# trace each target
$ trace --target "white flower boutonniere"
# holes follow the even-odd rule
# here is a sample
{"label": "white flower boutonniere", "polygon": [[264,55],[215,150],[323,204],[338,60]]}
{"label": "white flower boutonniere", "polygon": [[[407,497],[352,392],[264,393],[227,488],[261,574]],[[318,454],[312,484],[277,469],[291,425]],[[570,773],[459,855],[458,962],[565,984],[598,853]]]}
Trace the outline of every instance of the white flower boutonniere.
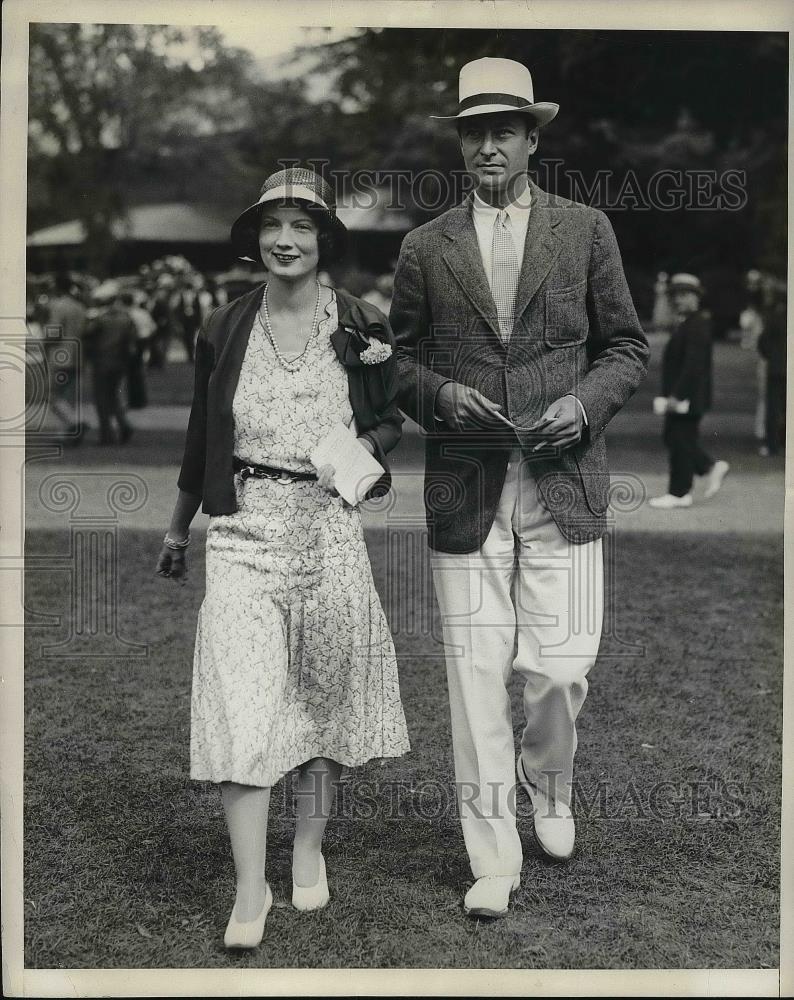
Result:
{"label": "white flower boutonniere", "polygon": [[360,359],[363,364],[368,365],[372,365],[385,362],[392,354],[392,347],[387,343],[382,342],[378,340],[373,340],[368,347],[360,353]]}

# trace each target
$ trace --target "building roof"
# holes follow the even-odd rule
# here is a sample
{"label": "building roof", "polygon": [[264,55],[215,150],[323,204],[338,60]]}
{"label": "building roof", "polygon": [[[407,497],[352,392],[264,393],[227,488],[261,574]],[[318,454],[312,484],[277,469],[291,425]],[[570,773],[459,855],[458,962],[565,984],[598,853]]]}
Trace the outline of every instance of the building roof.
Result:
{"label": "building roof", "polygon": [[[129,210],[127,221],[116,220],[112,226],[113,235],[119,240],[139,242],[183,242],[214,243],[227,242],[229,238],[229,217],[215,206],[186,203],[164,203],[134,207]],[[34,247],[80,245],[85,241],[85,230],[81,220],[73,220],[45,228],[32,233],[27,240],[27,245]]]}
{"label": "building roof", "polygon": [[393,197],[388,188],[380,188],[354,196],[342,197],[337,204],[337,215],[347,228],[352,231],[381,232],[385,231],[406,233],[412,229],[415,224],[407,211],[403,208],[393,206]]}
{"label": "building roof", "polygon": [[[163,242],[228,243],[230,226],[235,212],[215,205],[178,202],[136,206],[129,210],[126,222],[118,220],[112,226],[113,234],[118,241],[139,242]],[[355,199],[341,199],[336,213],[349,230],[356,232],[408,232],[414,225],[405,209],[386,207],[388,203],[385,192],[375,192],[375,197],[370,193]],[[81,220],[72,220],[38,230],[28,236],[27,247],[79,246],[85,241],[85,230]]]}

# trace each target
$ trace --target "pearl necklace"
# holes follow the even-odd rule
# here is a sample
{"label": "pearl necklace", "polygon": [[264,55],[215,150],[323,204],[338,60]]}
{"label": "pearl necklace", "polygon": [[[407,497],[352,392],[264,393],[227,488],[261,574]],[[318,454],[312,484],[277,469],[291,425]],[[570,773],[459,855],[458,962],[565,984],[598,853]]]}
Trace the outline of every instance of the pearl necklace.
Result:
{"label": "pearl necklace", "polygon": [[279,348],[272,331],[267,303],[267,285],[265,289],[262,302],[261,316],[264,322],[265,331],[279,363],[286,369],[291,371],[298,364],[302,361],[318,326],[321,296],[321,287],[318,280],[317,285],[317,297],[314,315],[310,332],[303,350],[299,356],[291,360],[285,359]]}

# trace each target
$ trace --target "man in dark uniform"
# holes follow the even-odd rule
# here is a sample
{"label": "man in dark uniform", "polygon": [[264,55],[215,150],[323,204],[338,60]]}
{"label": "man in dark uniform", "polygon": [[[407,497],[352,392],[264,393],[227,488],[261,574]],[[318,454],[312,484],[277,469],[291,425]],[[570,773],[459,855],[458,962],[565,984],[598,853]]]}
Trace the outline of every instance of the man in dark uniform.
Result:
{"label": "man in dark uniform", "polygon": [[692,506],[692,482],[695,475],[707,477],[705,497],[709,498],[719,490],[730,466],[724,461],[715,461],[704,451],[699,441],[700,420],[711,405],[712,383],[712,344],[710,314],[701,308],[703,288],[698,278],[690,274],[680,273],[673,276],[670,287],[673,307],[678,319],[678,326],[669,339],[663,356],[662,389],[666,402],[664,442],[669,452],[670,476],[668,493],[650,500],[650,506],[661,509],[674,509]]}
{"label": "man in dark uniform", "polygon": [[194,359],[196,337],[201,323],[200,309],[197,292],[190,278],[186,276],[181,279],[178,292],[173,302],[172,318],[184,345],[188,359],[192,363]]}
{"label": "man in dark uniform", "polygon": [[92,321],[89,328],[90,357],[93,364],[94,384],[94,399],[100,428],[100,444],[115,444],[112,420],[118,424],[119,443],[126,444],[132,435],[132,430],[125,413],[121,395],[121,385],[136,350],[137,332],[134,322],[122,304],[119,290],[107,308]]}

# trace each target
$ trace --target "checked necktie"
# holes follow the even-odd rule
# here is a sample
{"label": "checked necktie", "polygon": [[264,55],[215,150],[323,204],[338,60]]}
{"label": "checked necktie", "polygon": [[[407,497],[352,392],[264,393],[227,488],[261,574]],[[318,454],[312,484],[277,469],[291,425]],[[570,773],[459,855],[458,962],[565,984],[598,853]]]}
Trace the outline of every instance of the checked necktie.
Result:
{"label": "checked necktie", "polygon": [[511,230],[510,218],[505,210],[498,212],[494,225],[492,244],[491,281],[493,298],[497,309],[497,315],[502,341],[507,342],[512,334],[514,323],[514,306],[520,271],[518,258]]}

